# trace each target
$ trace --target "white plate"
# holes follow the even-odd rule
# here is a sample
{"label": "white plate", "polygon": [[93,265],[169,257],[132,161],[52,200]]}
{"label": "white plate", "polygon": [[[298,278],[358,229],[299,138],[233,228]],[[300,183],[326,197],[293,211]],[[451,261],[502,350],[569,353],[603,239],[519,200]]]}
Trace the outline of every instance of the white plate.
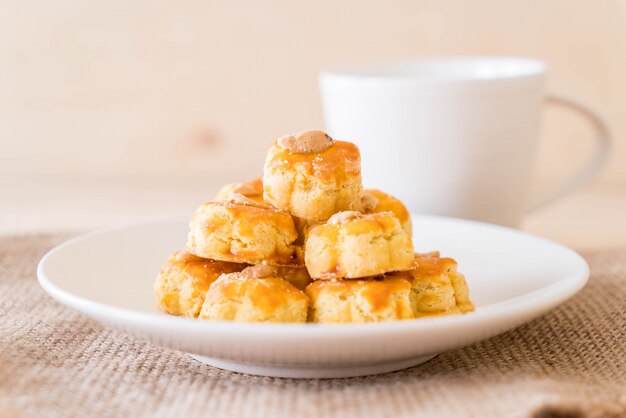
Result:
{"label": "white plate", "polygon": [[312,324],[253,324],[196,320],[171,316],[158,312],[152,290],[153,282],[161,265],[171,252],[183,247],[187,233],[187,219],[167,220],[95,232],[71,240],[51,250],[38,265],[39,280],[44,289],[58,301],[100,321],[165,346],[191,353],[194,358],[220,368],[259,375],[287,377],[342,377],[372,374],[402,369],[426,361],[438,353],[491,337],[520,325],[555,307],[579,291],[586,283],[589,273],[587,264],[578,254],[558,244],[511,229],[463,220],[413,215],[415,251],[441,250],[442,255],[458,259],[460,271],[466,275],[472,299],[477,307],[475,312],[464,315],[382,323],[322,325]]}

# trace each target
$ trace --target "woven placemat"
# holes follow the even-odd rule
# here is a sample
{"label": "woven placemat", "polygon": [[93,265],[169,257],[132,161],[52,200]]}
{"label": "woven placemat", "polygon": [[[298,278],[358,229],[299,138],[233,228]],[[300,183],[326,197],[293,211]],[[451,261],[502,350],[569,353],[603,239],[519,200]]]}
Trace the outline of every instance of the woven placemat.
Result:
{"label": "woven placemat", "polygon": [[404,371],[360,378],[323,380],[301,380],[257,377],[223,371],[197,362],[182,353],[161,348],[101,325],[57,303],[45,294],[36,281],[36,264],[43,253],[68,235],[33,235],[0,238],[0,418],[61,417],[272,417],[410,417],[417,416],[454,417],[625,417],[626,411],[626,249],[586,254],[592,273],[589,284],[579,295],[552,312],[522,327],[486,341],[440,355],[427,363]]}

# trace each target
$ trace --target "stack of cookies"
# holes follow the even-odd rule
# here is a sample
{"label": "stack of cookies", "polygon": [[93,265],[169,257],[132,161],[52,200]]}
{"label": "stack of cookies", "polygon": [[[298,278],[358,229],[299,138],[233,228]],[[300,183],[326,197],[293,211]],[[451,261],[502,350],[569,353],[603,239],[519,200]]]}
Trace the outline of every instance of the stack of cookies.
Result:
{"label": "stack of cookies", "polygon": [[334,140],[322,131],[314,130],[279,138],[271,147],[266,158],[263,178],[225,186],[212,201],[202,204],[192,216],[186,249],[172,255],[160,271],[154,288],[161,309],[170,314],[203,319],[251,322],[308,322],[323,323],[384,321],[463,313],[473,310],[464,276],[456,271],[456,262],[437,253],[415,254],[411,240],[412,229],[410,215],[401,201],[380,191],[362,189],[359,149],[352,143]]}

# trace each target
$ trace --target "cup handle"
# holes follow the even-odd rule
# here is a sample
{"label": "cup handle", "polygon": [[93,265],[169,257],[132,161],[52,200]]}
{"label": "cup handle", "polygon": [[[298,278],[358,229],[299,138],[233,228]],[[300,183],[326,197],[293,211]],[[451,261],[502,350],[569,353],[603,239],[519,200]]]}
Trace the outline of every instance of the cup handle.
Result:
{"label": "cup handle", "polygon": [[586,118],[594,127],[596,133],[597,141],[595,150],[591,156],[584,165],[579,168],[570,178],[543,196],[541,196],[534,202],[530,205],[529,211],[533,211],[550,203],[580,188],[588,183],[596,177],[601,171],[607,161],[610,154],[612,139],[611,132],[608,124],[601,115],[586,104],[572,98],[556,94],[549,94],[545,100],[550,104],[565,107],[577,112]]}

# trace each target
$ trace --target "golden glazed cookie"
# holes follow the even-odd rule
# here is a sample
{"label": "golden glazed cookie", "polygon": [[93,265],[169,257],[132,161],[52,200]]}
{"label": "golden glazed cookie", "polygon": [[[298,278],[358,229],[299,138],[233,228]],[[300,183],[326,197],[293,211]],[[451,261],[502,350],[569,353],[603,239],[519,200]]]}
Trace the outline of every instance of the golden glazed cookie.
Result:
{"label": "golden glazed cookie", "polygon": [[362,187],[359,150],[354,144],[342,141],[334,141],[322,131],[306,131],[299,134],[281,137],[270,148],[265,162],[263,182],[265,200],[297,217],[310,221],[324,221],[336,212],[359,209]]}
{"label": "golden glazed cookie", "polygon": [[161,310],[170,314],[191,317],[197,317],[204,301],[206,292],[210,286],[221,274],[242,271],[246,265],[204,259],[183,251],[172,253],[161,269],[154,285],[154,292],[156,296]]}
{"label": "golden glazed cookie", "polygon": [[[263,193],[263,183],[261,178],[257,178],[246,182],[233,183],[225,185],[219,192],[214,200],[221,201],[229,200],[232,194],[240,194],[250,199],[260,202],[264,202]],[[302,245],[304,243],[304,239],[307,229],[314,223],[298,217],[293,217],[293,220],[299,235],[295,243],[298,245]]]}
{"label": "golden glazed cookie", "polygon": [[308,299],[306,295],[282,278],[277,276],[277,272],[275,268],[265,265],[255,265],[248,268],[239,273],[225,274],[219,277],[211,286],[206,294],[206,298],[199,317],[201,319],[224,320],[243,322],[306,322],[308,305]]}
{"label": "golden glazed cookie", "polygon": [[309,322],[326,323],[369,322],[375,322],[408,319],[414,318],[410,300],[411,288],[409,281],[401,278],[383,278],[378,279],[352,280],[319,280],[314,282],[305,289],[310,301],[308,318]]}
{"label": "golden glazed cookie", "polygon": [[219,191],[215,199],[217,201],[224,201],[229,199],[232,193],[240,194],[252,200],[259,202],[263,202],[263,184],[261,178],[257,178],[246,182],[240,182],[227,184]]}
{"label": "golden glazed cookie", "polygon": [[364,213],[387,212],[391,212],[395,214],[399,221],[402,227],[409,236],[412,236],[412,222],[409,212],[403,203],[398,199],[379,190],[371,189],[363,191],[361,198],[361,207],[360,211]]}
{"label": "golden glazed cookie", "polygon": [[401,227],[399,221],[393,213],[387,212],[364,214],[358,212],[350,211],[333,215],[326,223],[314,226],[309,229],[305,245],[305,263],[311,277],[317,279],[344,278],[359,278],[378,275],[388,272],[413,269],[414,263],[413,247],[411,239]]}
{"label": "golden glazed cookie", "polygon": [[201,257],[218,260],[252,264],[265,263],[274,265],[285,264],[289,265],[302,263],[300,251],[293,243],[298,235],[291,216],[286,212],[275,208],[268,204],[254,201],[238,194],[231,194],[230,200],[221,202],[209,202],[201,205],[194,214],[190,222],[190,229],[186,250]]}
{"label": "golden glazed cookie", "polygon": [[412,305],[416,317],[456,314],[474,311],[474,306],[470,300],[468,288],[464,276],[456,270],[458,264],[453,259],[440,257],[438,252],[424,254],[416,254],[415,259],[417,267],[409,271],[391,274],[390,277],[403,277],[411,281],[412,291]]}

